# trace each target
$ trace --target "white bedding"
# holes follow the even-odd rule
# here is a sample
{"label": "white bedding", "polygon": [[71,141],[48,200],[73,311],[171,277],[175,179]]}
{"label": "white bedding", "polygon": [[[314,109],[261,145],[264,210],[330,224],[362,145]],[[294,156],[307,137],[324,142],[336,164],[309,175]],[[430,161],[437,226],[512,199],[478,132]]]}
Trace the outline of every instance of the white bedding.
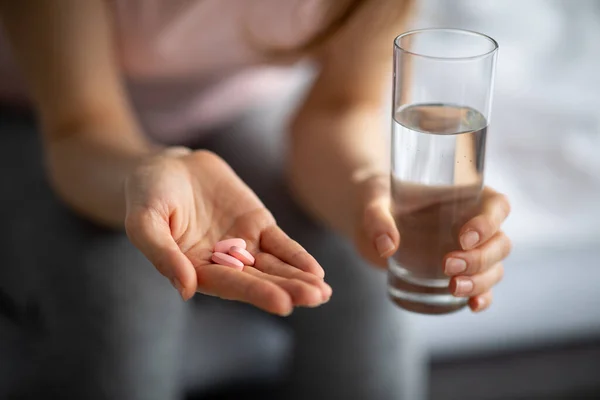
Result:
{"label": "white bedding", "polygon": [[405,314],[411,328],[428,353],[443,357],[482,351],[498,351],[597,335],[600,330],[600,293],[598,289],[600,269],[600,2],[593,0],[531,0],[519,2],[515,0],[422,0],[423,14],[418,26],[447,26],[472,29],[486,33],[498,40],[500,49],[495,101],[488,145],[487,182],[510,196],[514,212],[505,226],[515,245],[514,253],[506,262],[506,277],[495,290],[495,304],[483,314],[474,315],[466,311],[441,317],[433,317]]}
{"label": "white bedding", "polygon": [[600,3],[593,0],[569,1],[530,0],[525,2],[514,0],[422,0],[419,20],[414,27],[434,27],[445,26],[471,29],[488,34],[496,39],[500,46],[493,113],[489,139],[486,172],[487,183],[508,194],[512,202],[513,212],[505,228],[517,245],[579,245],[583,242],[600,243]]}

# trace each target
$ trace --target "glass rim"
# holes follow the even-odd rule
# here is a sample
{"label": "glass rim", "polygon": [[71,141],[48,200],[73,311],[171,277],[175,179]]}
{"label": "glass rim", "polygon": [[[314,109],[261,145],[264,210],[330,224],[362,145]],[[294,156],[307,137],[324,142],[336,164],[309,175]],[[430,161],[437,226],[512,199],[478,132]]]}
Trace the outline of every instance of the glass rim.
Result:
{"label": "glass rim", "polygon": [[[418,29],[410,30],[399,35],[394,39],[394,47],[398,50],[410,55],[427,59],[442,61],[471,61],[485,58],[497,52],[499,45],[497,41],[488,35],[478,32],[464,29],[452,28],[424,28]],[[470,56],[448,57],[427,55],[405,49],[399,43],[401,39],[421,33],[427,33],[430,32],[442,32],[457,33],[470,36],[475,36],[488,41],[492,45],[492,49],[484,53]]]}

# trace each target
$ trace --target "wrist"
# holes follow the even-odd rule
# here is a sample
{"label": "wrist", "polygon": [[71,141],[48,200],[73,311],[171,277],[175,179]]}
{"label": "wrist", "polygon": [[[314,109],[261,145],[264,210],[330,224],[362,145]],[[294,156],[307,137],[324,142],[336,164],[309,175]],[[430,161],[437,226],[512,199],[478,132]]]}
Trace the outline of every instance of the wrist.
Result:
{"label": "wrist", "polygon": [[136,159],[131,168],[126,171],[120,184],[124,197],[126,195],[128,184],[131,180],[136,180],[147,175],[153,174],[157,171],[163,171],[171,166],[179,160],[192,154],[192,150],[183,146],[157,146],[152,149],[152,151]]}
{"label": "wrist", "polygon": [[143,140],[128,140],[129,135],[107,134],[99,129],[64,136],[60,139],[45,143],[48,162],[48,177],[56,195],[68,206],[78,214],[85,218],[102,225],[119,229],[123,227],[125,212],[125,182],[132,173],[149,164],[157,157],[177,157],[188,153],[192,150],[178,147],[166,147]]}
{"label": "wrist", "polygon": [[287,181],[292,195],[298,204],[313,218],[347,238],[352,236],[357,222],[359,193],[357,185],[353,180],[353,172],[349,170],[330,168],[314,156],[309,158],[299,157],[291,157],[287,166]]}
{"label": "wrist", "polygon": [[381,183],[389,179],[386,167],[387,163],[386,148],[382,129],[374,112],[362,110],[340,114],[322,112],[314,115],[311,122],[307,115],[302,122],[294,125],[287,168],[288,180],[299,203],[311,214],[346,236],[353,236],[357,225],[362,223],[363,210],[369,199],[372,188],[381,185],[373,185],[374,182]]}

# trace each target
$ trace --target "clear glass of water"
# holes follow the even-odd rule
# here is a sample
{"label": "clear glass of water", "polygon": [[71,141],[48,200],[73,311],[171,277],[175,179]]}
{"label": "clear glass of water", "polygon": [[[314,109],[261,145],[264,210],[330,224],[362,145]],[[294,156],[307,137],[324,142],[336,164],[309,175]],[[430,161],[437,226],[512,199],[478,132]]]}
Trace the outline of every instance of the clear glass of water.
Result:
{"label": "clear glass of water", "polygon": [[394,79],[391,152],[391,185],[394,217],[401,236],[400,249],[389,259],[388,280],[388,293],[392,300],[402,308],[419,313],[442,314],[459,310],[467,304],[468,299],[454,297],[448,290],[449,279],[443,272],[443,259],[448,252],[460,249],[458,234],[461,226],[478,213],[483,182],[487,130],[489,125],[493,86],[498,45],[494,39],[479,33],[454,29],[424,29],[404,33],[396,38],[394,44]]}

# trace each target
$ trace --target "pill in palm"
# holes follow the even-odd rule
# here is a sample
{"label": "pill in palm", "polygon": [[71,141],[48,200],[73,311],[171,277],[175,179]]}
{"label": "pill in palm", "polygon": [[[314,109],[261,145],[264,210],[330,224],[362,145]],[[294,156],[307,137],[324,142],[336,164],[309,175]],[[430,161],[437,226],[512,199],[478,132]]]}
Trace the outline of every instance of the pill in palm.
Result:
{"label": "pill in palm", "polygon": [[243,239],[239,238],[230,238],[232,239],[227,239],[217,242],[214,247],[214,252],[227,253],[233,245],[241,248],[246,250],[246,243]]}
{"label": "pill in palm", "polygon": [[230,255],[220,252],[214,252],[212,255],[211,260],[217,264],[234,268],[239,270],[243,270],[244,265],[241,261],[235,258]]}
{"label": "pill in palm", "polygon": [[254,265],[255,259],[248,251],[240,247],[236,246],[232,246],[229,251],[229,254],[240,261],[245,265],[251,266]]}

